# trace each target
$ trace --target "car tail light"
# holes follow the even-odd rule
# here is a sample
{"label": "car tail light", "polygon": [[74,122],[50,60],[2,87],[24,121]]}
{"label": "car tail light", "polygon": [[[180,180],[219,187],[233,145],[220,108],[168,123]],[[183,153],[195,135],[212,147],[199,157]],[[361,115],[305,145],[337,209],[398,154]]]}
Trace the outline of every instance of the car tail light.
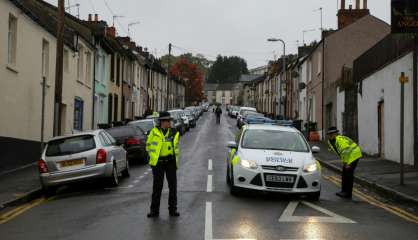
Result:
{"label": "car tail light", "polygon": [[134,138],[129,138],[126,140],[126,144],[129,145],[139,145],[141,143],[140,139]]}
{"label": "car tail light", "polygon": [[43,159],[39,159],[41,160],[38,160],[38,168],[40,173],[47,173],[48,171],[47,165],[46,164],[44,160]]}
{"label": "car tail light", "polygon": [[107,159],[107,154],[105,150],[103,149],[99,149],[97,152],[96,160],[96,164],[98,164],[105,163]]}

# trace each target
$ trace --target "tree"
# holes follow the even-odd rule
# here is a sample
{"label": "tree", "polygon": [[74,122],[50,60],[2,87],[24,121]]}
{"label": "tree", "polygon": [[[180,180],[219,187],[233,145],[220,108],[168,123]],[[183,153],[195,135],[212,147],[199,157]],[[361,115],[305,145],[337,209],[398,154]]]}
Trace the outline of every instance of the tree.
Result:
{"label": "tree", "polygon": [[194,55],[191,53],[187,53],[177,56],[173,56],[172,54],[170,58],[169,55],[165,55],[161,57],[161,61],[163,66],[167,68],[169,61],[171,66],[177,62],[181,59],[186,59],[188,63],[195,64],[196,64],[201,72],[205,75],[206,75],[209,70],[209,69],[213,62],[205,58],[203,55],[199,54]]}
{"label": "tree", "polygon": [[208,83],[233,83],[238,82],[242,74],[248,74],[248,70],[246,61],[240,57],[234,56],[229,57],[225,56],[218,55],[216,61],[214,62],[209,70],[208,77]]}
{"label": "tree", "polygon": [[185,95],[186,101],[188,105],[192,104],[194,102],[200,102],[203,98],[203,73],[197,64],[190,63],[188,59],[183,57],[176,61],[170,70],[170,74],[176,77],[185,81]]}

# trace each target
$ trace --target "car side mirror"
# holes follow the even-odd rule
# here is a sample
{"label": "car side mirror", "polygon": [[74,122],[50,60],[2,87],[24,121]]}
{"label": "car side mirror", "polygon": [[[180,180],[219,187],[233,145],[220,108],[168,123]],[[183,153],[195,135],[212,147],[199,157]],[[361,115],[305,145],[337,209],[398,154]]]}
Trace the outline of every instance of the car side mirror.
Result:
{"label": "car side mirror", "polygon": [[320,151],[320,147],[316,146],[313,146],[312,149],[312,153],[319,153]]}
{"label": "car side mirror", "polygon": [[233,148],[237,148],[237,143],[234,141],[230,141],[227,143],[227,147],[232,149]]}

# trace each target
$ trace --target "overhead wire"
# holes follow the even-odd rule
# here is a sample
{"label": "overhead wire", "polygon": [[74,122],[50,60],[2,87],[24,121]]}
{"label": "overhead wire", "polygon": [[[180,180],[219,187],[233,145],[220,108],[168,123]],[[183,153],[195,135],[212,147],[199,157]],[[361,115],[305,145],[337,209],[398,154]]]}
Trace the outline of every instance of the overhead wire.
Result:
{"label": "overhead wire", "polygon": [[[112,18],[117,15],[115,13],[112,9],[106,0],[103,0],[104,3],[109,12],[111,13],[112,17]],[[128,32],[121,23],[118,19],[117,17],[115,20],[116,22],[125,34],[128,35]]]}

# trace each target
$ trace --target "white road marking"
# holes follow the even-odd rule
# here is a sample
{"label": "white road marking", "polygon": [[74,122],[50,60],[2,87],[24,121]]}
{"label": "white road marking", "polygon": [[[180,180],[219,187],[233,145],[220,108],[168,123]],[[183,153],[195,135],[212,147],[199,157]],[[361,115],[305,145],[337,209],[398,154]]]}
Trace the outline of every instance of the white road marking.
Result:
{"label": "white road marking", "polygon": [[213,187],[212,184],[212,175],[208,175],[207,182],[207,192],[212,192]]}
{"label": "white road marking", "polygon": [[144,176],[140,176],[139,179],[145,178],[144,177]]}
{"label": "white road marking", "polygon": [[135,184],[139,182],[139,180],[136,180],[132,182],[135,183]]}
{"label": "white road marking", "polygon": [[[284,211],[279,219],[279,222],[292,222],[315,223],[348,223],[352,224],[357,222],[342,216],[323,208],[311,203],[304,201],[301,202],[293,201],[288,204],[288,206]],[[294,212],[299,204],[301,203],[318,211],[327,215],[329,217],[317,216],[293,216]]]}
{"label": "white road marking", "polygon": [[145,172],[144,175],[150,174],[149,173],[149,172]]}
{"label": "white road marking", "polygon": [[206,202],[205,217],[205,227],[204,240],[257,240],[255,239],[238,239],[240,238],[234,239],[213,239],[213,227],[212,223],[213,219],[212,212],[212,202]]}
{"label": "white road marking", "polygon": [[205,219],[205,238],[203,239],[208,240],[212,240],[213,238],[212,218],[212,202],[206,202]]}
{"label": "white road marking", "polygon": [[212,171],[213,169],[212,159],[209,159],[208,162],[208,171]]}

